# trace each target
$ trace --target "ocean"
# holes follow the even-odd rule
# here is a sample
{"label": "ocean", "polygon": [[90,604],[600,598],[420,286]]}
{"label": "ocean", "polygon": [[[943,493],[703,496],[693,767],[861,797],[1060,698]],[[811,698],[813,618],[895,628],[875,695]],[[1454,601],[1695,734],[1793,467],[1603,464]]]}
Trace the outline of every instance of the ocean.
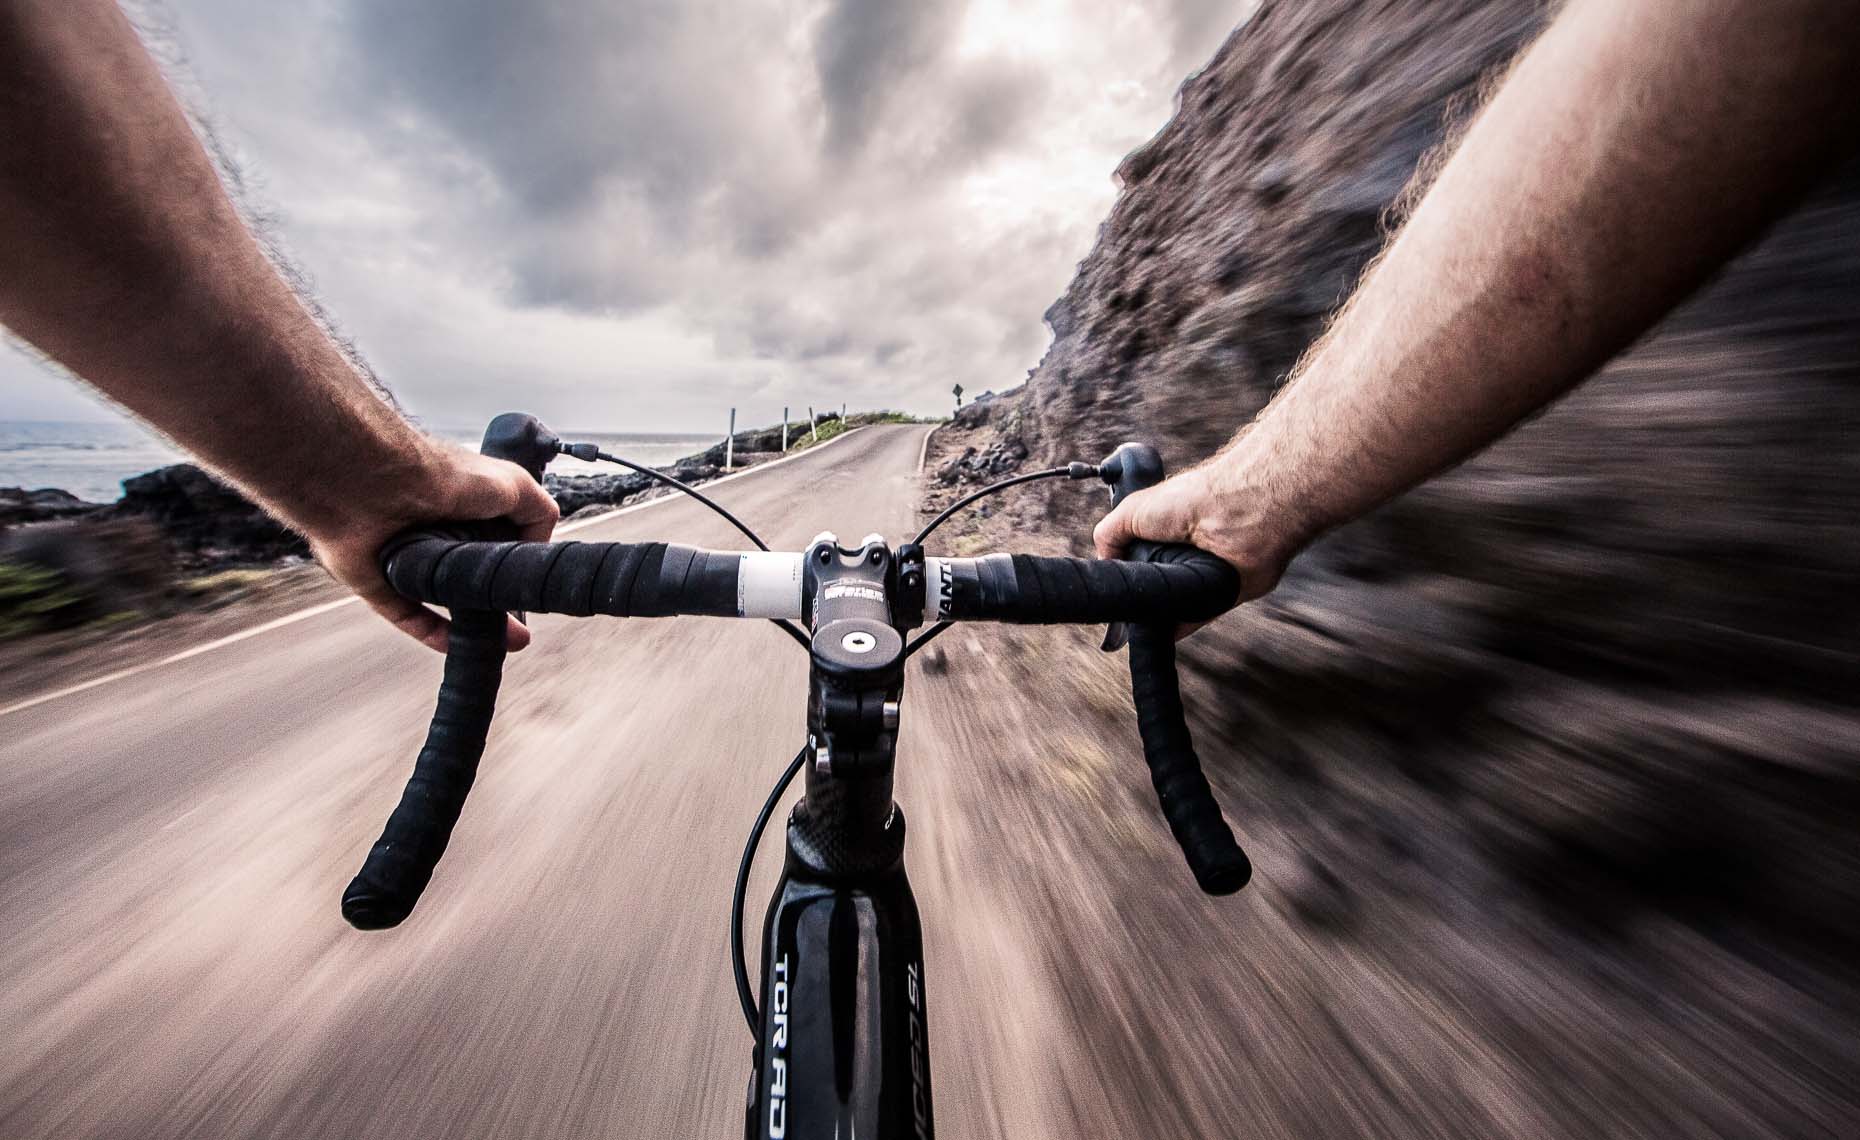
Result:
{"label": "ocean", "polygon": [[[185,461],[187,457],[162,438],[131,423],[38,422],[0,421],[0,487],[61,488],[87,501],[109,503],[120,497],[122,480],[165,465]],[[567,432],[561,434],[574,442],[598,442],[607,452],[650,466],[664,466],[719,442],[720,434]],[[585,463],[561,456],[549,466],[552,472],[567,475],[620,471],[611,465]],[[482,429],[436,430],[435,434],[476,449]]]}

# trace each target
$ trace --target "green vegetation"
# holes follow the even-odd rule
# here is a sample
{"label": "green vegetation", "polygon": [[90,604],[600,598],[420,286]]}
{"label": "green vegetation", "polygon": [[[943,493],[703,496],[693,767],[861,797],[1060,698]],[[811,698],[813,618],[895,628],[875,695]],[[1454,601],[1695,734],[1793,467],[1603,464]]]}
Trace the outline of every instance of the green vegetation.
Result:
{"label": "green vegetation", "polygon": [[804,429],[797,442],[793,443],[789,449],[791,453],[825,442],[849,430],[848,423],[836,418],[820,425],[817,434],[809,432]]}
{"label": "green vegetation", "polygon": [[852,413],[849,418],[851,426],[863,426],[867,424],[893,423],[916,424],[940,424],[948,421],[948,417],[924,417],[891,410],[881,410],[873,412]]}
{"label": "green vegetation", "polygon": [[81,617],[87,601],[82,594],[68,585],[57,571],[29,565],[0,561],[0,640],[73,624]]}
{"label": "green vegetation", "polygon": [[851,429],[874,424],[921,424],[946,422],[945,418],[920,417],[897,411],[884,410],[872,412],[852,413],[843,420],[837,418],[820,423],[817,439],[803,423],[799,440],[790,447],[790,453],[825,442]]}
{"label": "green vegetation", "polygon": [[178,585],[179,592],[190,598],[201,599],[242,592],[265,581],[272,576],[273,571],[266,569],[239,569],[235,568],[184,579]]}

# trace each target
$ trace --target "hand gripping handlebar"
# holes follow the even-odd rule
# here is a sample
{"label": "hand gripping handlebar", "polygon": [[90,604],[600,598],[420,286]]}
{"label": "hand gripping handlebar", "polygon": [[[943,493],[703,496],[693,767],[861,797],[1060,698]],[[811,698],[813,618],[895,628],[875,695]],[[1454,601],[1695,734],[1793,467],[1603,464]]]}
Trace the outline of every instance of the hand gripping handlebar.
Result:
{"label": "hand gripping handlebar", "polygon": [[[341,897],[343,917],[358,929],[371,930],[396,926],[410,914],[446,848],[476,774],[496,704],[506,650],[507,626],[504,607],[452,607],[444,674],[428,734],[400,800],[361,868]],[[553,441],[539,422],[528,416],[499,415],[488,428],[481,447],[482,453],[516,462],[540,482]],[[504,524],[482,522],[459,530],[483,538],[502,538],[510,533]]]}
{"label": "hand gripping handlebar", "polygon": [[[1129,656],[1134,704],[1145,758],[1165,817],[1199,886],[1210,896],[1238,892],[1251,878],[1251,863],[1235,840],[1206,779],[1187,726],[1175,657],[1173,624],[1151,620],[1136,623],[1129,631]],[[1148,445],[1128,443],[1121,446],[1101,465],[1105,480],[1111,484],[1114,507],[1129,494],[1159,483],[1165,474],[1159,454]],[[1138,542],[1131,544],[1130,558],[1155,566],[1194,564],[1213,557],[1192,547]],[[1231,566],[1217,560],[1227,609],[1237,597],[1240,583]]]}

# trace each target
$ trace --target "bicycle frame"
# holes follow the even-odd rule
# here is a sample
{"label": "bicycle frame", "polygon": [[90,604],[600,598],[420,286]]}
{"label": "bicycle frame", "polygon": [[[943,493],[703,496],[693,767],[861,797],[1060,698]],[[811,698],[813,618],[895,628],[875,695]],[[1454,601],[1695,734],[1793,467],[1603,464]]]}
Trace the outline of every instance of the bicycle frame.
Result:
{"label": "bicycle frame", "polygon": [[786,864],[766,915],[762,941],[761,1018],[746,1126],[748,1140],[789,1140],[796,1137],[933,1137],[921,923],[903,863],[905,823],[891,795],[904,653],[892,610],[900,588],[922,588],[922,564],[899,561],[876,536],[854,551],[823,535],[806,553],[803,585],[812,632],[805,795],[788,820]]}
{"label": "bicycle frame", "polygon": [[818,874],[790,845],[787,866],[769,907],[763,940],[762,1025],[746,1135],[752,1140],[821,1136],[933,1137],[932,1107],[920,920],[902,862],[889,870],[833,880]]}

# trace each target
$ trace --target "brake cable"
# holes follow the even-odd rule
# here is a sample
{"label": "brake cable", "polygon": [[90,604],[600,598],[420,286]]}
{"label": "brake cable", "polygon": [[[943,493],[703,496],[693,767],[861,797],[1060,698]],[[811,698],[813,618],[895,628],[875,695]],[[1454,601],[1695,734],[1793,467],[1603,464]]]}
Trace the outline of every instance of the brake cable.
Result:
{"label": "brake cable", "polygon": [[[1015,486],[1043,479],[1065,477],[1076,481],[1100,476],[1101,468],[1097,465],[1074,461],[1063,466],[1017,475],[986,486],[962,498],[948,506],[920,531],[912,542],[920,547],[929,535],[958,511],[988,495]],[[907,659],[951,625],[945,620],[933,625],[911,641],[903,650],[900,660]]]}
{"label": "brake cable", "polygon": [[953,623],[949,621],[939,621],[912,640],[904,649],[901,655],[901,659],[907,659],[930,641],[950,627]]}
{"label": "brake cable", "polygon": [[782,795],[800,770],[811,749],[803,747],[775,784],[754,823],[744,850],[735,881],[731,912],[731,943],[734,975],[740,1003],[753,1035],[760,1037],[760,1017],[748,978],[742,927],[744,905],[750,869],[766,825]]}
{"label": "brake cable", "polygon": [[[585,462],[606,461],[649,477],[686,494],[722,517],[743,534],[761,551],[767,552],[771,549],[756,533],[729,511],[688,484],[662,472],[608,453],[591,443],[571,443],[558,441],[555,448],[558,452]],[[776,618],[770,620],[804,648],[811,648],[810,639],[787,619]]]}
{"label": "brake cable", "polygon": [[1074,462],[1063,466],[1017,475],[986,486],[951,504],[921,530],[912,542],[921,546],[930,534],[959,510],[990,494],[1018,485],[1042,479],[1062,477],[1079,480],[1099,477],[1099,466],[1092,464]]}

